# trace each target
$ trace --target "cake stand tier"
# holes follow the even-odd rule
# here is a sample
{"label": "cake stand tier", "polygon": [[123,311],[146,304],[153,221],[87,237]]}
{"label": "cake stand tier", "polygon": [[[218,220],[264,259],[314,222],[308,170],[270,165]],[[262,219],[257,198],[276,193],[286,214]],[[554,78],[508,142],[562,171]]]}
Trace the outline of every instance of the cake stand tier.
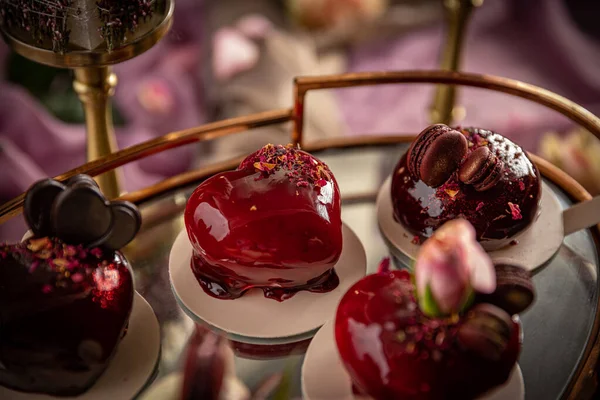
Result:
{"label": "cake stand tier", "polygon": [[[177,132],[125,149],[62,174],[57,178],[64,180],[78,173],[97,175],[162,151],[270,125],[293,122],[291,141],[299,144],[329,165],[340,185],[343,201],[342,218],[359,237],[366,251],[368,272],[373,272],[381,258],[389,255],[388,249],[379,231],[375,204],[377,193],[414,136],[401,134],[391,136],[371,135],[337,138],[304,144],[303,135],[305,93],[312,90],[393,83],[421,83],[450,84],[484,88],[531,100],[558,111],[600,138],[600,119],[575,103],[544,89],[505,78],[443,71],[404,71],[349,74],[335,76],[298,78],[294,83],[293,108],[269,111],[218,122]],[[586,399],[595,388],[594,371],[600,350],[598,337],[600,317],[598,275],[600,271],[599,230],[595,226],[567,236],[553,258],[533,278],[538,294],[536,302],[522,317],[524,336],[523,351],[519,362],[523,375],[526,399]],[[139,204],[144,220],[142,231],[124,251],[135,269],[137,288],[152,305],[161,321],[163,351],[159,370],[161,376],[166,376],[178,368],[180,355],[194,324],[179,307],[171,291],[168,274],[169,252],[183,226],[183,212],[187,198],[199,183],[216,173],[235,168],[239,158],[185,173],[121,197]],[[239,352],[236,358],[237,373],[248,386],[253,387],[277,374],[286,373],[287,398],[301,396],[300,370],[307,341],[300,341],[295,347],[292,342],[276,352],[258,350],[248,357],[246,351]],[[540,158],[532,155],[545,181],[563,208],[589,199],[590,195],[568,175]],[[19,214],[23,203],[22,195],[0,206],[0,224]],[[269,354],[262,360],[260,354]]]}

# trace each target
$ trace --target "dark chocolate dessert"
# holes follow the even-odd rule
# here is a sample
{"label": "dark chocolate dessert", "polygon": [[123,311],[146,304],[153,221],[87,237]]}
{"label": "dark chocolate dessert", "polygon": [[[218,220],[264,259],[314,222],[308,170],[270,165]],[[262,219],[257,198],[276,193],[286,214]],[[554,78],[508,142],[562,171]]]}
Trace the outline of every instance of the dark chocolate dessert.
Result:
{"label": "dark chocolate dessert", "polygon": [[285,146],[269,144],[246,158],[236,170],[215,175],[200,185],[188,200],[185,212],[185,224],[190,241],[194,249],[191,267],[202,288],[211,296],[224,299],[240,298],[249,288],[262,288],[266,297],[282,301],[302,290],[321,292],[333,290],[339,283],[334,267],[342,252],[342,233],[340,195],[334,176],[326,165],[309,154],[290,145]]}
{"label": "dark chocolate dessert", "polygon": [[393,176],[391,193],[395,219],[420,239],[426,239],[445,222],[459,217],[467,219],[475,228],[477,238],[487,250],[493,250],[506,246],[533,223],[539,214],[539,206],[541,195],[541,180],[538,170],[521,147],[497,133],[477,128],[453,129],[443,125],[434,125],[424,130],[415,140],[408,152],[399,160]]}
{"label": "dark chocolate dessert", "polygon": [[128,262],[118,250],[134,237],[140,227],[140,216],[134,205],[126,202],[107,202],[92,179],[86,176],[77,176],[65,184],[52,180],[41,181],[33,186],[26,195],[24,212],[34,236],[18,244],[0,246],[0,384],[14,390],[58,396],[76,396],[88,390],[106,369],[126,331],[134,294],[132,274]]}
{"label": "dark chocolate dessert", "polygon": [[[431,400],[476,399],[507,381],[520,353],[520,326],[510,317],[515,313],[523,311],[533,302],[534,292],[528,272],[520,266],[502,266],[494,268],[490,259],[475,239],[475,231],[464,219],[449,222],[438,230],[421,248],[415,264],[414,275],[405,270],[391,270],[384,265],[376,274],[365,277],[351,287],[341,300],[335,319],[335,337],[340,356],[351,378],[357,393],[368,395],[377,400],[394,399]],[[509,268],[518,275],[519,279],[507,281],[505,274]]]}

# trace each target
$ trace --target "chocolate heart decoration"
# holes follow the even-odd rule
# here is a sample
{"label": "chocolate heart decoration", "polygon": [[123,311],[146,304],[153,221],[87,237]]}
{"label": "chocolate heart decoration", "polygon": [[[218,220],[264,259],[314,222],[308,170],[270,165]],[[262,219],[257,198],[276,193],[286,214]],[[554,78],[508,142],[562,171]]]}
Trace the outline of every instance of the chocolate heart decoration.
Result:
{"label": "chocolate heart decoration", "polygon": [[53,204],[51,211],[51,220],[53,232],[67,243],[77,243],[96,248],[108,235],[113,224],[113,218],[110,206],[98,188],[81,183],[66,189],[58,195]]}
{"label": "chocolate heart decoration", "polygon": [[45,179],[34,184],[27,192],[24,201],[24,216],[28,225],[36,236],[47,236],[52,233],[52,229],[49,212],[56,197],[66,189],[65,185],[52,179]]}
{"label": "chocolate heart decoration", "polygon": [[71,178],[64,184],[52,179],[47,179],[34,184],[27,193],[25,199],[24,213],[28,224],[36,237],[54,236],[70,244],[79,244],[89,247],[102,247],[108,250],[117,250],[124,246],[134,238],[141,226],[141,215],[134,204],[123,201],[110,202],[103,195],[94,179],[87,175],[80,174]]}
{"label": "chocolate heart decoration", "polygon": [[72,187],[80,184],[97,187],[98,189],[98,185],[96,181],[91,177],[87,175],[81,174],[77,175],[76,175],[69,179],[66,183],[67,186]]}
{"label": "chocolate heart decoration", "polygon": [[141,227],[141,216],[136,206],[129,202],[125,201],[121,201],[117,202],[113,202],[110,207],[111,208],[113,223],[109,234],[105,239],[102,247],[113,250],[117,250],[123,247],[133,239]]}

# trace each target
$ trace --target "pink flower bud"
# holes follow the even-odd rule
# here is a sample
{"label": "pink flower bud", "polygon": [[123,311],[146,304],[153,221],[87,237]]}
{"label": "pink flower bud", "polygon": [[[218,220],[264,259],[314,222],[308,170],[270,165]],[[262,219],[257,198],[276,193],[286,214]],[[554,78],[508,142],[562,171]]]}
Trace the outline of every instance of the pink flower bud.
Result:
{"label": "pink flower bud", "polygon": [[417,258],[415,266],[415,276],[417,292],[420,308],[426,315],[433,316],[449,315],[460,312],[472,301],[473,291],[488,294],[494,292],[496,285],[495,270],[491,260],[476,240],[474,228],[465,220],[458,219],[446,223],[433,234],[422,246]]}

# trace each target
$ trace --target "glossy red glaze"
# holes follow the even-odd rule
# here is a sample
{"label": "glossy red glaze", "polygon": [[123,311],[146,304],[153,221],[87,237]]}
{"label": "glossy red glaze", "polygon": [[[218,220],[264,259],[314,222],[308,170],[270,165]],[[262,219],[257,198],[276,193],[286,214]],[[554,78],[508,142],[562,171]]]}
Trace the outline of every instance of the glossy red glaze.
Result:
{"label": "glossy red glaze", "polygon": [[23,243],[10,246],[0,246],[0,366],[0,384],[15,390],[63,396],[73,396],[83,393],[92,386],[105,370],[111,360],[120,341],[125,334],[133,302],[134,293],[132,276],[128,262],[120,253],[103,253],[98,249],[86,250],[79,246],[66,246],[56,239],[31,239]]}
{"label": "glossy red glaze", "polygon": [[[266,173],[255,168],[253,161],[259,152],[247,157],[238,170],[222,173],[208,179],[195,190],[188,201],[185,213],[185,223],[189,239],[194,249],[191,266],[200,284],[207,293],[215,297],[227,299],[237,298],[250,288],[262,288],[266,296],[280,301],[290,297],[299,290],[326,291],[334,289],[339,282],[333,268],[341,253],[342,245],[340,193],[335,179],[327,169],[328,179],[317,182],[302,175],[291,177],[288,166],[275,166]],[[305,152],[293,150],[306,163],[327,167]]]}
{"label": "glossy red glaze", "polygon": [[531,225],[539,214],[539,204],[541,197],[541,181],[539,172],[522,148],[498,134],[482,129],[469,128],[461,131],[466,135],[469,145],[469,153],[482,146],[487,146],[504,164],[504,171],[498,183],[489,190],[476,191],[474,187],[463,183],[457,177],[457,170],[441,187],[433,188],[411,175],[407,166],[407,154],[401,158],[394,171],[391,194],[394,210],[394,218],[405,226],[411,233],[423,238],[429,238],[435,230],[448,221],[460,217],[467,219],[476,229],[477,238],[487,250],[499,248],[509,244],[512,239]]}
{"label": "glossy red glaze", "polygon": [[484,359],[473,353],[463,350],[457,340],[456,334],[462,320],[458,318],[452,319],[432,319],[424,316],[418,309],[409,273],[404,270],[369,275],[352,286],[342,299],[337,312],[335,323],[335,335],[338,349],[345,366],[358,390],[377,399],[435,400],[440,399],[474,399],[491,389],[506,382],[517,360],[520,349],[519,336],[519,326],[515,323],[511,338],[500,359],[495,362]]}

